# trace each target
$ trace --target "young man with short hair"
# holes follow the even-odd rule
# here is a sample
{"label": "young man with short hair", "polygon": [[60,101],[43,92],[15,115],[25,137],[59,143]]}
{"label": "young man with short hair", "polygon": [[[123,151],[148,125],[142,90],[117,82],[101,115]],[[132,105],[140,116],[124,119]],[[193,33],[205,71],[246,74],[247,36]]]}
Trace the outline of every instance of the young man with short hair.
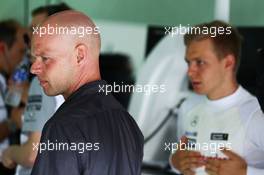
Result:
{"label": "young man with short hair", "polygon": [[[190,98],[182,105],[178,121],[178,137],[184,143],[188,145],[188,149],[178,150],[171,156],[170,160],[172,167],[184,174],[188,175],[195,174],[231,174],[235,171],[238,175],[259,175],[263,173],[264,165],[264,137],[258,134],[264,132],[264,117],[257,99],[253,96],[237,83],[236,74],[240,60],[241,38],[237,30],[226,23],[219,21],[212,22],[194,26],[200,29],[200,32],[189,31],[184,37],[184,41],[186,46],[186,61],[188,65],[188,75],[194,91],[198,94]],[[231,167],[228,172],[222,168],[224,164]],[[216,35],[211,33],[211,31],[217,31]],[[221,151],[225,146],[229,151],[225,150]],[[245,160],[247,164],[245,167]]]}

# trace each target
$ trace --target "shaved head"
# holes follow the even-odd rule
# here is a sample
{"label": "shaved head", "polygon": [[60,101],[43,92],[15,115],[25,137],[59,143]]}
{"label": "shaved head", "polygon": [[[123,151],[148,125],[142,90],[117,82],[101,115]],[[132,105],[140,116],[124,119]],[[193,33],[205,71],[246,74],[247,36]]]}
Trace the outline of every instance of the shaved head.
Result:
{"label": "shaved head", "polygon": [[101,45],[100,35],[98,29],[94,23],[89,17],[84,14],[80,12],[71,10],[67,10],[67,11],[60,12],[50,16],[43,22],[39,28],[44,27],[47,29],[47,27],[54,27],[55,29],[56,30],[52,33],[55,33],[55,35],[64,35],[64,36],[72,38],[73,43],[71,44],[78,44],[82,43],[87,45],[92,53],[93,56],[98,58],[99,56],[100,49]]}
{"label": "shaved head", "polygon": [[[32,46],[32,54],[36,59],[39,58],[39,64],[33,64],[31,68],[31,72],[37,75],[39,79],[45,85],[43,88],[47,95],[54,95],[63,94],[65,98],[66,98],[83,84],[100,79],[99,61],[100,45],[101,45],[99,29],[89,17],[80,12],[70,10],[57,13],[48,17],[33,33]],[[58,79],[62,78],[62,80]]]}

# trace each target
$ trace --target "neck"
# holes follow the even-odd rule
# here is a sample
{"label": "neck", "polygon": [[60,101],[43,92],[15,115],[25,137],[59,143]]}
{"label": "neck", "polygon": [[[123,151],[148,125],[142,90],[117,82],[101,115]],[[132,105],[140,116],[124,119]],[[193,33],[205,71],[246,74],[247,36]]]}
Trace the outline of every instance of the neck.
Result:
{"label": "neck", "polygon": [[218,86],[216,90],[212,93],[207,95],[207,98],[210,100],[217,100],[223,98],[232,94],[237,90],[239,85],[238,84],[235,78],[233,78],[231,82],[230,80],[229,83],[224,84],[224,83],[220,86]]}
{"label": "neck", "polygon": [[87,78],[79,79],[79,81],[78,81],[72,86],[71,86],[69,90],[63,94],[62,94],[65,100],[73,93],[79,89],[79,88],[85,84],[90,83],[88,82],[92,82],[98,80],[102,79],[101,78],[99,73],[98,75],[90,77],[91,78]]}

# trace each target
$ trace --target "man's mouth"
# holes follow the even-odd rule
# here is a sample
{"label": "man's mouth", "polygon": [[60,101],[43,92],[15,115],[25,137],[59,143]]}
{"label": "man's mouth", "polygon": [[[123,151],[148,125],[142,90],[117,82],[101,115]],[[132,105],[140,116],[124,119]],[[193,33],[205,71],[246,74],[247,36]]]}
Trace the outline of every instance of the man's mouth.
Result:
{"label": "man's mouth", "polygon": [[202,82],[197,81],[192,81],[191,83],[194,88],[202,84],[200,83]]}
{"label": "man's mouth", "polygon": [[49,82],[41,79],[38,79],[40,83],[41,86],[43,87],[47,85],[48,83]]}

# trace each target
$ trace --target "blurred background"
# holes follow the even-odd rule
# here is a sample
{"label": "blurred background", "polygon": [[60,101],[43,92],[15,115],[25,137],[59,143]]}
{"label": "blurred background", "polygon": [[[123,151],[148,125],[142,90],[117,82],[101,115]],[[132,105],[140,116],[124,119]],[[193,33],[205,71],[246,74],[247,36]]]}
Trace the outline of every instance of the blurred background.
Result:
{"label": "blurred background", "polygon": [[0,8],[0,20],[11,19],[15,19],[26,27],[30,25],[32,19],[31,14],[32,10],[40,6],[61,3],[65,3],[72,8],[83,12],[92,18],[99,27],[102,40],[102,45],[100,59],[101,73],[103,78],[110,84],[116,83],[120,85],[164,85],[166,92],[160,92],[147,94],[143,92],[115,92],[114,94],[117,98],[136,120],[143,133],[145,138],[144,159],[143,174],[171,174],[168,169],[168,160],[170,152],[165,146],[176,141],[176,124],[177,110],[181,103],[190,91],[185,73],[187,68],[184,61],[184,57],[185,47],[183,43],[182,35],[169,36],[165,34],[165,27],[172,26],[189,26],[218,19],[226,21],[237,27],[244,38],[242,52],[241,66],[238,72],[238,81],[253,94],[257,96],[261,105],[263,105],[263,93],[264,81],[263,66],[264,16],[264,1],[256,0],[199,0],[122,0],[6,0],[2,0]]}
{"label": "blurred background", "polygon": [[[122,52],[130,56],[136,73],[142,65],[146,54],[146,49],[148,29],[149,26],[173,26],[181,24],[185,25],[189,24],[192,25],[215,19],[215,10],[216,0],[201,0],[198,2],[194,0],[187,0],[183,1],[177,0],[165,0],[161,1],[145,0],[86,0],[14,0],[3,0],[1,2],[0,19],[13,18],[25,25],[29,25],[31,18],[31,11],[36,8],[43,5],[48,4],[63,2],[67,3],[71,7],[87,14],[93,18],[101,30],[102,36],[102,52]],[[249,1],[245,0],[231,0],[229,6],[230,14],[229,21],[236,26],[264,26],[264,14],[263,9],[264,1],[254,0]],[[226,11],[226,9],[221,10]]]}

